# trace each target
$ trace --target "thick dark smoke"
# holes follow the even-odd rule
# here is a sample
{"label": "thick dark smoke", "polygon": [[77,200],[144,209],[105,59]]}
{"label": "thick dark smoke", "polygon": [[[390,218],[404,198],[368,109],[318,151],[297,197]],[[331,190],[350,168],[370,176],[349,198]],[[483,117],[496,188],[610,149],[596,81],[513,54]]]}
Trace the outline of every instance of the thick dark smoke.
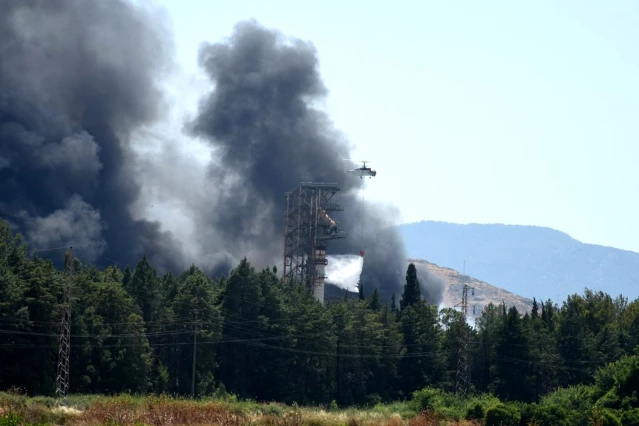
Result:
{"label": "thick dark smoke", "polygon": [[[133,264],[145,253],[157,269],[177,272],[192,262],[212,273],[226,272],[245,256],[260,267],[282,262],[285,193],[304,181],[335,182],[343,188],[337,199],[347,210],[334,216],[349,238],[329,243],[329,254],[358,254],[361,249],[367,251],[362,279],[369,295],[376,286],[386,300],[402,292],[407,264],[403,242],[392,224],[397,212],[386,206],[364,203],[356,196],[365,181],[344,172],[351,147],[325,114],[312,106],[328,93],[319,74],[316,51],[310,43],[286,38],[251,21],[238,24],[229,40],[202,46],[199,61],[214,87],[202,97],[197,116],[187,123],[187,135],[206,142],[214,155],[205,173],[170,135],[142,141],[156,152],[137,157],[133,141],[166,118],[169,105],[159,86],[171,69],[172,42],[161,15],[123,0],[94,1],[78,0],[0,0],[0,215],[23,231],[31,245],[41,249],[73,245],[79,257],[87,262]],[[180,236],[184,246],[169,233],[161,231],[159,223],[138,219],[132,210],[147,198],[179,206],[179,215],[189,218],[195,230],[190,238],[185,230]],[[432,303],[441,298],[441,288],[421,276],[425,294]]]}
{"label": "thick dark smoke", "polygon": [[145,253],[154,259],[157,266],[165,268],[184,264],[177,242],[170,235],[160,232],[158,224],[132,218],[129,208],[141,192],[135,181],[134,162],[129,143],[135,129],[156,119],[164,102],[156,82],[167,63],[167,50],[171,45],[159,23],[161,17],[135,9],[125,1],[45,0],[0,0],[0,167],[0,215],[18,225],[32,243],[39,248],[73,245],[80,259],[98,262],[105,257],[130,262]]}
{"label": "thick dark smoke", "polygon": [[[208,179],[215,184],[209,209],[201,209],[197,222],[202,245],[211,253],[229,253],[227,261],[252,249],[255,257],[264,262],[281,258],[285,204],[285,193],[304,181],[339,183],[342,189],[339,200],[345,207],[345,212],[336,214],[335,218],[349,235],[347,239],[329,243],[329,252],[335,254],[358,254],[361,248],[366,252],[362,279],[369,293],[376,287],[387,301],[394,291],[398,299],[402,292],[407,264],[403,241],[393,224],[394,211],[387,207],[364,203],[356,196],[364,181],[343,171],[346,166],[342,158],[349,157],[349,145],[332,124],[325,113],[312,107],[313,102],[320,101],[328,93],[319,74],[316,51],[311,44],[295,39],[285,39],[281,34],[262,27],[253,21],[239,23],[228,41],[204,45],[200,52],[200,63],[214,84],[214,90],[201,101],[198,117],[191,124],[191,133],[205,138],[215,149],[217,159],[209,166]],[[432,303],[441,301],[441,289],[424,289]],[[423,282],[439,286],[435,280],[422,277]],[[225,268],[229,266],[221,260],[217,267]]]}

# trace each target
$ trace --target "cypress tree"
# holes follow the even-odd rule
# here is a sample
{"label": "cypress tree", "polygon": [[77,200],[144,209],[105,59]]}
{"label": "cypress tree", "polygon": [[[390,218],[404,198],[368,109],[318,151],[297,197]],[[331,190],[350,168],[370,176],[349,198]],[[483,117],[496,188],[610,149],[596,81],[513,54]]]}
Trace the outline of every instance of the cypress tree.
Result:
{"label": "cypress tree", "polygon": [[420,301],[421,297],[420,291],[419,282],[415,265],[412,263],[410,263],[407,270],[406,277],[406,282],[400,303],[400,311],[403,311],[406,307],[414,305]]}

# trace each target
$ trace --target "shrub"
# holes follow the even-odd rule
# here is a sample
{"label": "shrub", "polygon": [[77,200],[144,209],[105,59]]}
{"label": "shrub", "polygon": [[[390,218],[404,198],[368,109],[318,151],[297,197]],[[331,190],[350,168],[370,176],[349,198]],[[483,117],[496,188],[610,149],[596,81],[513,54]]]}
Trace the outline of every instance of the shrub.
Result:
{"label": "shrub", "polygon": [[621,423],[624,425],[639,425],[639,408],[634,408],[636,409],[626,410],[622,411],[620,415]]}
{"label": "shrub", "polygon": [[471,420],[480,420],[484,419],[485,415],[485,409],[484,407],[481,403],[477,402],[473,404],[467,409],[467,412],[465,418]]}
{"label": "shrub", "polygon": [[571,425],[580,425],[587,424],[589,420],[589,414],[592,409],[594,401],[594,386],[578,385],[565,388],[561,388],[542,398],[540,406],[556,406],[561,408],[566,416],[567,423]]}
{"label": "shrub", "polygon": [[12,412],[8,412],[7,414],[0,416],[0,426],[19,426],[23,424],[21,418],[17,415]]}
{"label": "shrub", "polygon": [[382,398],[378,394],[374,393],[366,396],[366,404],[367,406],[372,407],[381,403],[382,402]]}
{"label": "shrub", "polygon": [[519,426],[531,426],[529,425],[539,426],[533,422],[533,418],[539,405],[531,403],[515,402],[510,402],[508,405],[518,410],[520,415]]}
{"label": "shrub", "polygon": [[441,399],[442,394],[443,392],[439,389],[427,387],[413,393],[413,398],[411,402],[411,406],[415,411],[419,412],[427,410],[434,410],[437,400]]}
{"label": "shrub", "polygon": [[569,426],[572,424],[569,420],[569,416],[567,411],[564,407],[557,405],[540,405],[535,408],[532,420],[538,426]]}
{"label": "shrub", "polygon": [[502,403],[498,403],[489,408],[486,413],[485,426],[515,426],[519,425],[521,416],[518,410],[511,405],[507,405]]}
{"label": "shrub", "polygon": [[459,420],[467,413],[467,401],[461,399],[454,394],[446,392],[440,389],[428,387],[413,393],[413,398],[410,403],[411,408],[417,412],[428,411],[449,419]]}
{"label": "shrub", "polygon": [[623,426],[621,420],[611,411],[613,410],[595,408],[591,414],[591,424],[594,426]]}

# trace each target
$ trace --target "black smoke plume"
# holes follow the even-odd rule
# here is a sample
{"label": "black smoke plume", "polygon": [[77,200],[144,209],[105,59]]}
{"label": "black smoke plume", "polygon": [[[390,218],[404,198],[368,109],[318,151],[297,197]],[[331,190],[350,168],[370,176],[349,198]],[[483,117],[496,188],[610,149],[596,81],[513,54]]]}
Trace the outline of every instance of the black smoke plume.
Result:
{"label": "black smoke plume", "polygon": [[[285,207],[285,193],[302,182],[333,182],[342,186],[338,201],[345,205],[345,211],[334,215],[342,229],[348,232],[348,239],[329,242],[328,251],[334,254],[358,254],[361,249],[366,250],[362,280],[369,293],[376,287],[387,301],[394,291],[398,300],[402,292],[407,264],[403,241],[392,223],[394,211],[387,207],[362,202],[357,193],[365,181],[345,172],[344,158],[349,157],[349,145],[333,125],[325,113],[314,107],[327,93],[318,70],[318,58],[313,45],[300,40],[287,38],[252,21],[237,24],[231,37],[223,42],[203,45],[198,60],[215,87],[200,103],[199,113],[190,126],[192,134],[205,138],[212,146],[216,155],[208,170],[208,179],[216,185],[208,201],[211,207],[207,210],[201,209],[197,223],[202,245],[211,253],[229,252],[226,261],[250,251],[263,262],[281,258]],[[426,297],[433,303],[441,302],[442,283],[424,273],[421,279]],[[227,264],[220,262],[217,267],[228,268]],[[384,153],[371,153],[380,157]]]}
{"label": "black smoke plume", "polygon": [[[215,87],[202,98],[197,117],[187,125],[189,134],[207,141],[214,157],[204,177],[193,162],[169,138],[156,144],[164,151],[138,159],[133,148],[136,133],[160,123],[169,107],[159,85],[171,66],[172,41],[160,15],[148,8],[138,8],[123,0],[96,1],[74,0],[0,0],[0,215],[21,230],[34,247],[42,249],[73,245],[80,259],[104,265],[116,259],[119,265],[133,264],[145,253],[157,269],[178,272],[192,261],[212,273],[226,272],[245,256],[258,265],[281,263],[285,193],[303,181],[335,182],[343,188],[339,198],[347,210],[334,217],[349,234],[347,239],[329,244],[329,252],[336,254],[358,254],[361,248],[367,252],[362,279],[369,294],[377,286],[385,299],[402,294],[406,266],[404,246],[392,225],[393,209],[362,202],[356,195],[364,181],[344,173],[350,146],[324,113],[312,106],[328,93],[319,75],[317,55],[311,43],[286,38],[253,22],[240,23],[228,41],[203,46],[199,61]],[[182,245],[169,233],[161,231],[159,223],[136,218],[131,210],[144,194],[154,188],[162,199],[171,198],[195,226],[195,234]],[[434,303],[441,298],[441,285],[424,285],[427,298]]]}
{"label": "black smoke plume", "polygon": [[164,101],[156,83],[167,63],[167,53],[172,46],[160,24],[162,18],[119,0],[97,1],[73,0],[0,0],[0,215],[20,229],[37,248],[73,245],[82,260],[93,262],[108,258],[132,262],[146,252],[161,267],[183,266],[178,243],[170,235],[161,232],[157,223],[134,219],[129,209],[140,193],[135,177],[135,159],[130,149],[130,138],[137,127],[151,123],[158,117]]}

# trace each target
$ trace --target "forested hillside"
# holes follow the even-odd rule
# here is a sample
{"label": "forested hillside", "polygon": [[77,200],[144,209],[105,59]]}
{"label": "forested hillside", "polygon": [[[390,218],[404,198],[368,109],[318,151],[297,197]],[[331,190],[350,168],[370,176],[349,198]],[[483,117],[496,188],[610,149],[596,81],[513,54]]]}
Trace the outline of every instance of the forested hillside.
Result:
{"label": "forested hillside", "polygon": [[[165,392],[190,395],[194,340],[197,333],[196,390],[197,395],[230,392],[244,398],[313,404],[335,402],[341,406],[404,398],[427,385],[451,391],[454,387],[461,322],[459,313],[449,308],[439,312],[420,297],[414,265],[409,266],[403,294],[396,295],[396,306],[381,305],[377,292],[364,284],[358,300],[345,300],[323,306],[314,300],[309,291],[294,282],[282,282],[274,269],[254,270],[245,259],[228,276],[213,281],[194,266],[178,275],[158,276],[145,257],[135,267],[97,269],[74,260],[70,393]],[[534,401],[559,386],[591,382],[597,368],[631,352],[639,343],[639,299],[632,302],[590,291],[569,297],[560,308],[549,301],[534,304],[531,315],[521,316],[516,308],[488,305],[471,336],[472,391],[493,392],[504,400]],[[52,395],[54,391],[62,282],[66,277],[47,260],[28,254],[26,245],[2,220],[0,228],[0,390],[16,386],[34,394]]]}
{"label": "forested hillside", "polygon": [[565,299],[569,294],[583,292],[585,288],[626,296],[632,299],[639,297],[639,253],[608,247],[583,243],[562,232],[543,227],[494,224],[459,224],[430,221],[422,221],[415,223],[400,225],[399,229],[405,242],[408,255],[413,258],[425,259],[438,265],[461,271],[465,268],[468,275],[527,298],[551,298],[556,301]]}

